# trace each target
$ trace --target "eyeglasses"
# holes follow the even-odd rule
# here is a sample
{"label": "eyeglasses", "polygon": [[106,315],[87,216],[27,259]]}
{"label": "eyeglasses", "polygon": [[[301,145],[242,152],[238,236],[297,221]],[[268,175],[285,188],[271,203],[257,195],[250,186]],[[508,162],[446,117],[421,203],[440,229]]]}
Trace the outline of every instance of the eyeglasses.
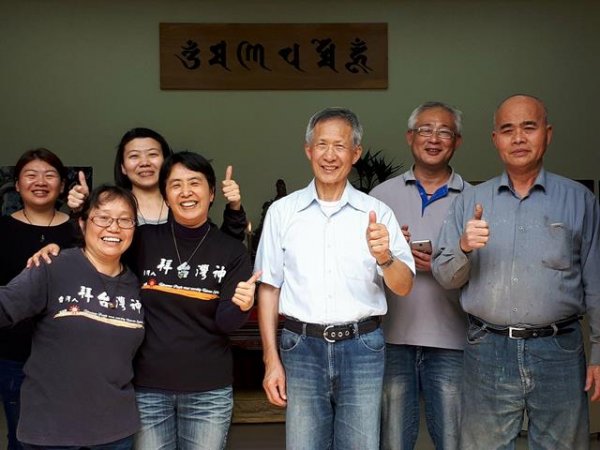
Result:
{"label": "eyeglasses", "polygon": [[315,146],[316,149],[321,152],[325,152],[329,150],[329,148],[333,148],[334,151],[338,153],[342,153],[348,150],[350,148],[342,144],[333,144],[321,143],[317,143]]}
{"label": "eyeglasses", "polygon": [[89,219],[96,225],[103,228],[108,228],[116,221],[119,228],[124,229],[133,229],[136,225],[136,220],[131,218],[115,218],[108,216],[94,216]]}
{"label": "eyeglasses", "polygon": [[430,137],[434,134],[441,139],[448,140],[452,139],[458,135],[453,130],[446,129],[434,129],[430,127],[419,127],[411,129],[411,131],[416,132],[419,136],[426,137]]}

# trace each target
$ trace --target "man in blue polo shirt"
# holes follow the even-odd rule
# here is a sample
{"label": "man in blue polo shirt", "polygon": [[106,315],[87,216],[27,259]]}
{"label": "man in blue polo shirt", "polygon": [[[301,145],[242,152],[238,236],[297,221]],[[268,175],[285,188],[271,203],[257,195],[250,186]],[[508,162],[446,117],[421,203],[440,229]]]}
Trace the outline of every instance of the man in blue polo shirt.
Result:
{"label": "man in blue polo shirt", "polygon": [[458,289],[446,290],[437,283],[431,272],[431,246],[435,247],[438,234],[451,202],[459,195],[467,184],[448,164],[461,143],[462,113],[455,108],[440,102],[427,102],[417,107],[409,117],[406,138],[415,162],[410,170],[375,187],[371,194],[391,207],[403,229],[406,239],[412,242],[412,251],[417,270],[412,292],[403,300],[387,290],[388,312],[383,322],[386,345],[386,359],[382,408],[382,421],[381,448],[385,450],[412,450],[415,446],[419,429],[420,397],[424,399],[428,429],[436,449],[458,450],[463,354],[467,323],[458,301]]}

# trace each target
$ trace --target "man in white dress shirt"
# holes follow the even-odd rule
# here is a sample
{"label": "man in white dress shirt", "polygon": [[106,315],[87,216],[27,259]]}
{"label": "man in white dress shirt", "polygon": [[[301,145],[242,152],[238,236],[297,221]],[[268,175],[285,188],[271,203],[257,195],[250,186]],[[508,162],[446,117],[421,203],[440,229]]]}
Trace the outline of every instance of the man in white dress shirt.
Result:
{"label": "man in white dress shirt", "polygon": [[[259,320],[264,354],[265,374],[263,385],[271,403],[286,407],[286,437],[288,449],[299,450],[353,449],[374,450],[379,449],[379,427],[385,346],[379,318],[387,312],[384,284],[398,295],[405,295],[411,290],[415,267],[410,250],[391,209],[381,202],[353,188],[348,181],[348,175],[361,154],[362,127],[354,113],[343,108],[328,108],[315,114],[309,121],[305,139],[305,153],[311,164],[315,179],[306,187],[272,204],[267,214],[256,259],[256,268],[263,272],[259,295]],[[286,317],[278,349],[277,328],[279,313]]]}

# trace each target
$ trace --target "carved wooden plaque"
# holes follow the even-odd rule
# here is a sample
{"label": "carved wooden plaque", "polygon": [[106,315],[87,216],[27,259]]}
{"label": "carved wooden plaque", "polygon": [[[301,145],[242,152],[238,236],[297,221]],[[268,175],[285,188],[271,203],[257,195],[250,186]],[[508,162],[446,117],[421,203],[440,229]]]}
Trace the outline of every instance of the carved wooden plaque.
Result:
{"label": "carved wooden plaque", "polygon": [[388,85],[387,62],[387,23],[293,24],[200,24],[160,23],[160,89],[204,89],[215,90],[276,89],[280,90],[323,89],[386,89]]}

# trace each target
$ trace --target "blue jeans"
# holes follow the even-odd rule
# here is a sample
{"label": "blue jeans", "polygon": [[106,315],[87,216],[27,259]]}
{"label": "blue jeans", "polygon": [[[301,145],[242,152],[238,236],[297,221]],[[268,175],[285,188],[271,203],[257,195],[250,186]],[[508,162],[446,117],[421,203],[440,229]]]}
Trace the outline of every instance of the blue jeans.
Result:
{"label": "blue jeans", "polygon": [[6,419],[7,429],[7,450],[21,450],[22,448],[16,437],[16,431],[18,422],[20,406],[20,390],[24,377],[23,369],[24,363],[10,360],[0,360],[0,395],[2,398]]}
{"label": "blue jeans", "polygon": [[589,448],[589,422],[587,397],[584,391],[586,370],[580,323],[572,323],[570,333],[549,337],[519,340],[492,333],[473,324],[469,326],[468,341],[465,355],[461,449],[468,450],[510,450],[515,448],[515,440],[522,427],[525,410],[529,418],[528,437],[530,450],[584,450]]}
{"label": "blue jeans", "polygon": [[135,436],[135,448],[139,450],[221,450],[225,448],[226,440],[231,420],[233,405],[233,395],[232,386],[224,388],[203,392],[173,394],[156,392],[136,392],[137,405],[140,413],[141,429]]}
{"label": "blue jeans", "polygon": [[330,343],[321,338],[310,337],[283,329],[280,344],[281,357],[286,373],[288,404],[286,414],[286,442],[288,450],[327,450],[331,449],[356,450],[377,450],[379,446],[380,409],[384,366],[384,353],[385,347],[382,330],[378,329],[351,339]]}
{"label": "blue jeans", "polygon": [[26,450],[128,450],[132,449],[133,443],[133,436],[130,436],[123,439],[110,443],[98,445],[86,446],[85,447],[79,446],[43,446],[27,444],[23,444],[23,449]]}
{"label": "blue jeans", "polygon": [[411,450],[415,448],[420,422],[420,395],[424,400],[426,421],[429,432],[436,449],[457,450],[460,428],[461,393],[463,372],[463,351],[419,346],[387,344],[382,407],[382,421],[381,448],[385,450]]}

